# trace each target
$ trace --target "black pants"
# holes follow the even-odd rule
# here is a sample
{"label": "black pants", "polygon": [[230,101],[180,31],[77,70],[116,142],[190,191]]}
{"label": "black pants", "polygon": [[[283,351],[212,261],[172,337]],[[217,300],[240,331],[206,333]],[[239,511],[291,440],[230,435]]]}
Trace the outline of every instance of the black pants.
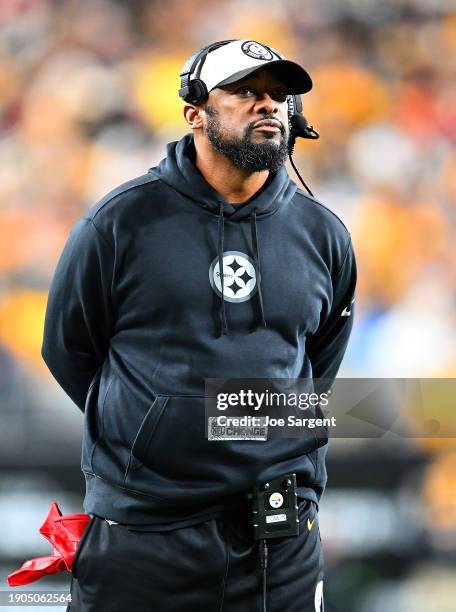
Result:
{"label": "black pants", "polygon": [[[258,612],[262,611],[262,571],[259,565],[258,542],[253,539],[248,508],[241,507],[222,518],[210,520],[201,524],[165,532],[136,531],[121,524],[111,524],[97,516],[91,518],[75,556],[71,586],[72,602],[67,609],[72,612]],[[268,539],[267,589],[266,604],[268,612],[319,612],[323,610],[322,598],[323,562],[316,504],[307,500],[299,500],[300,536]]]}

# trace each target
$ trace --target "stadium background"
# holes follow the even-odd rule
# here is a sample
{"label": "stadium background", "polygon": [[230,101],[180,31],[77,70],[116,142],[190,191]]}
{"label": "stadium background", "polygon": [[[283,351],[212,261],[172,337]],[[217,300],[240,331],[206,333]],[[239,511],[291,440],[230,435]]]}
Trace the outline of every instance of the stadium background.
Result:
{"label": "stadium background", "polygon": [[[121,182],[144,172],[164,156],[165,144],[187,132],[176,91],[179,70],[186,56],[209,42],[233,37],[262,40],[302,63],[312,75],[315,89],[304,97],[305,116],[322,132],[319,142],[298,141],[295,160],[317,197],[341,216],[353,235],[359,266],[356,325],[340,376],[360,377],[454,377],[456,373],[456,7],[451,0],[291,0],[263,2],[256,0],[142,1],[116,2],[108,0],[1,0],[0,15],[0,589],[6,589],[5,576],[25,560],[50,550],[37,531],[53,498],[65,513],[81,511],[83,482],[79,467],[82,416],[50,376],[40,356],[44,311],[51,277],[72,225],[97,199]],[[384,436],[375,439],[332,440],[328,457],[329,479],[321,510],[321,526],[326,559],[326,612],[451,612],[456,602],[456,440]],[[69,583],[68,574],[36,583],[37,589],[65,588]]]}

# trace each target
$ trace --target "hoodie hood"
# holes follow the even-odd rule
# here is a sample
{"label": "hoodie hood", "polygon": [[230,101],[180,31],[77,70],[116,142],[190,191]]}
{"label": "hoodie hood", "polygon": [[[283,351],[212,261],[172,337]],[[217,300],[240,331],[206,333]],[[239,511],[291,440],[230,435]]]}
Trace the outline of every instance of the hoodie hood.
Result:
{"label": "hoodie hood", "polygon": [[244,204],[234,206],[225,201],[221,195],[208,184],[195,165],[196,153],[194,143],[193,134],[187,134],[181,140],[167,144],[167,157],[162,160],[158,166],[149,170],[153,174],[201,207],[215,215],[220,215],[220,204],[222,203],[224,217],[234,221],[248,219],[254,210],[258,219],[271,214],[288,203],[296,192],[297,186],[289,177],[286,169],[283,165],[276,174],[270,176],[265,185],[251,200]]}
{"label": "hoodie hood", "polygon": [[267,328],[261,285],[261,269],[259,235],[256,220],[273,214],[283,206],[289,203],[296,191],[297,186],[289,177],[286,169],[283,165],[278,172],[270,176],[261,190],[245,204],[234,206],[223,199],[221,195],[210,186],[196,167],[196,152],[194,144],[193,134],[188,134],[179,141],[168,144],[167,155],[156,168],[152,168],[148,171],[156,176],[197,205],[218,216],[218,260],[221,282],[220,315],[220,333],[225,336],[229,333],[226,313],[224,275],[224,224],[227,217],[232,221],[250,220],[253,258],[258,287],[257,296],[259,307],[259,324]]}

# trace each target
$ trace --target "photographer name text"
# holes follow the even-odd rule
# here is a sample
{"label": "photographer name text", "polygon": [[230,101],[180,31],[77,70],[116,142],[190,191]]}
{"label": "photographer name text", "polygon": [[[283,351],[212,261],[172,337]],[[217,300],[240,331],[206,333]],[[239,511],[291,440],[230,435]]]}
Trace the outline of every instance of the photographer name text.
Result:
{"label": "photographer name text", "polygon": [[222,427],[283,427],[287,426],[296,427],[305,427],[311,429],[318,427],[336,427],[336,417],[320,418],[302,418],[290,415],[286,419],[282,418],[274,418],[269,416],[255,417],[246,415],[241,417],[229,417],[223,415],[216,417],[216,425]]}

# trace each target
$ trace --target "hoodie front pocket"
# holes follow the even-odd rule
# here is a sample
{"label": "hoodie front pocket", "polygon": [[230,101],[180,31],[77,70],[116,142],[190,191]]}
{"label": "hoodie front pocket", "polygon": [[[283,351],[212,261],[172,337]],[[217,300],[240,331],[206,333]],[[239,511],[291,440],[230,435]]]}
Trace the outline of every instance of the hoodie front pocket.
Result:
{"label": "hoodie front pocket", "polygon": [[205,433],[204,406],[204,396],[159,396],[146,414],[133,443],[129,468],[126,477],[126,484],[135,489],[146,490],[154,483],[169,481],[179,482],[211,479],[215,476],[213,462],[217,463],[218,456],[224,449],[207,440]]}
{"label": "hoodie front pocket", "polygon": [[142,463],[147,463],[148,457],[148,451],[151,446],[153,438],[163,414],[169,398],[170,397],[158,395],[150,407],[143,420],[132,446],[132,455]]}

